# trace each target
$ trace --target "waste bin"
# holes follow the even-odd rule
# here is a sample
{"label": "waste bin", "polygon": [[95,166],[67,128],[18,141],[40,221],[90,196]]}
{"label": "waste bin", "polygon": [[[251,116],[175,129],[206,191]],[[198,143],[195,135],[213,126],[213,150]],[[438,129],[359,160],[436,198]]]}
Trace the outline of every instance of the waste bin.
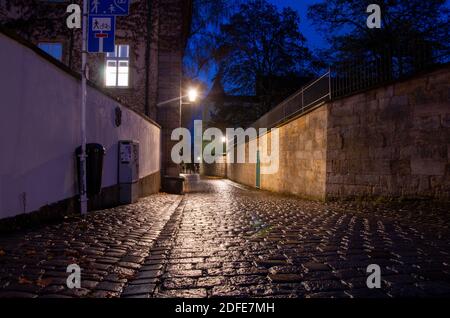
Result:
{"label": "waste bin", "polygon": [[[88,197],[90,198],[100,193],[101,189],[102,181],[103,161],[105,153],[105,149],[102,145],[94,143],[86,144],[86,156],[87,154],[86,163],[86,189]],[[76,149],[77,166],[78,178],[80,178],[80,164],[81,146]],[[81,183],[79,179],[79,188],[81,193],[80,187]]]}
{"label": "waste bin", "polygon": [[181,176],[167,176],[167,175],[163,177],[163,179],[162,190],[167,193],[176,194],[183,194],[184,192],[184,186],[185,178]]}

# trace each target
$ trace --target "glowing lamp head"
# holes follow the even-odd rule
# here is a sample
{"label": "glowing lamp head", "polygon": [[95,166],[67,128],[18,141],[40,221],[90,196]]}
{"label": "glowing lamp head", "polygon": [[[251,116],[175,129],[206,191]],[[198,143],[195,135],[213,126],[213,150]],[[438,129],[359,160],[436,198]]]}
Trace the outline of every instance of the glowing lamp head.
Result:
{"label": "glowing lamp head", "polygon": [[188,98],[190,102],[195,102],[198,96],[198,93],[196,89],[192,88],[190,90],[189,88],[188,94]]}
{"label": "glowing lamp head", "polygon": [[224,144],[227,140],[226,137],[222,137],[222,141]]}

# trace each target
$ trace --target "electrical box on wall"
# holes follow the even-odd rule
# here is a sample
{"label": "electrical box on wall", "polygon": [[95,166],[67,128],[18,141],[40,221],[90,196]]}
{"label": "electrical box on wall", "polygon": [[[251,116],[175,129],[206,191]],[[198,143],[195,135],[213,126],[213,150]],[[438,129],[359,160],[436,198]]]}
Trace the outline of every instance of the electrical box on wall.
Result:
{"label": "electrical box on wall", "polygon": [[120,204],[128,204],[133,203],[137,201],[139,197],[139,142],[135,141],[119,141],[119,166],[118,170],[119,184],[119,188]]}

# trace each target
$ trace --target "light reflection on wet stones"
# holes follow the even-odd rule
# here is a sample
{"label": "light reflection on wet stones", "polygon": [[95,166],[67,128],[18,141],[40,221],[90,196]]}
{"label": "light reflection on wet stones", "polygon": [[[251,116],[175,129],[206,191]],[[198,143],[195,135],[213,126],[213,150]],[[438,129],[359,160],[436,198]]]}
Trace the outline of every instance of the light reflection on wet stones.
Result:
{"label": "light reflection on wet stones", "polygon": [[[301,297],[318,298],[365,297],[450,296],[450,251],[448,205],[409,202],[387,205],[362,202],[329,203],[313,202],[261,191],[246,190],[232,186],[229,181],[214,179],[198,180],[190,176],[189,185],[194,191],[182,197],[159,194],[142,200],[137,204],[93,213],[84,221],[67,222],[16,236],[0,238],[0,249],[6,253],[0,257],[0,296],[9,297],[15,293],[27,297],[246,297]],[[71,262],[78,262],[83,266],[82,290],[72,293],[65,288],[65,268]],[[382,290],[369,290],[366,286],[366,267],[374,262],[382,267]],[[38,287],[36,281],[47,278],[56,279],[47,286]],[[23,276],[32,283],[22,286],[17,279]]]}

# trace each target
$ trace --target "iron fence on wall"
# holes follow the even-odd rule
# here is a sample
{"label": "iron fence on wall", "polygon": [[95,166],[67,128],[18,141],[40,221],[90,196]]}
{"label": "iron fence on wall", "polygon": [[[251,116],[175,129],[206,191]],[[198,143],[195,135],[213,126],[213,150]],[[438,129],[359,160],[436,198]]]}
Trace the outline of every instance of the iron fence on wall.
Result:
{"label": "iron fence on wall", "polygon": [[327,72],[292,95],[254,122],[250,127],[257,128],[272,128],[308,111],[325,102],[330,100],[347,96],[372,88],[401,80],[440,65],[450,63],[450,56],[448,50],[439,50],[426,43],[416,43],[412,42],[394,49],[390,48],[383,50],[368,57],[363,57],[342,62],[330,68]]}
{"label": "iron fence on wall", "polygon": [[343,61],[332,67],[331,76],[331,82],[332,98],[337,98],[349,95],[378,86],[390,83],[404,79],[431,68],[437,65],[450,62],[448,50],[441,50],[428,43],[412,41],[392,48],[386,48],[373,53],[369,56],[364,56],[346,61]]}
{"label": "iron fence on wall", "polygon": [[261,128],[273,128],[285,121],[309,110],[315,106],[331,99],[331,72],[329,71],[302,88],[297,92],[289,97],[281,103],[258,119],[251,127],[258,129]]}

